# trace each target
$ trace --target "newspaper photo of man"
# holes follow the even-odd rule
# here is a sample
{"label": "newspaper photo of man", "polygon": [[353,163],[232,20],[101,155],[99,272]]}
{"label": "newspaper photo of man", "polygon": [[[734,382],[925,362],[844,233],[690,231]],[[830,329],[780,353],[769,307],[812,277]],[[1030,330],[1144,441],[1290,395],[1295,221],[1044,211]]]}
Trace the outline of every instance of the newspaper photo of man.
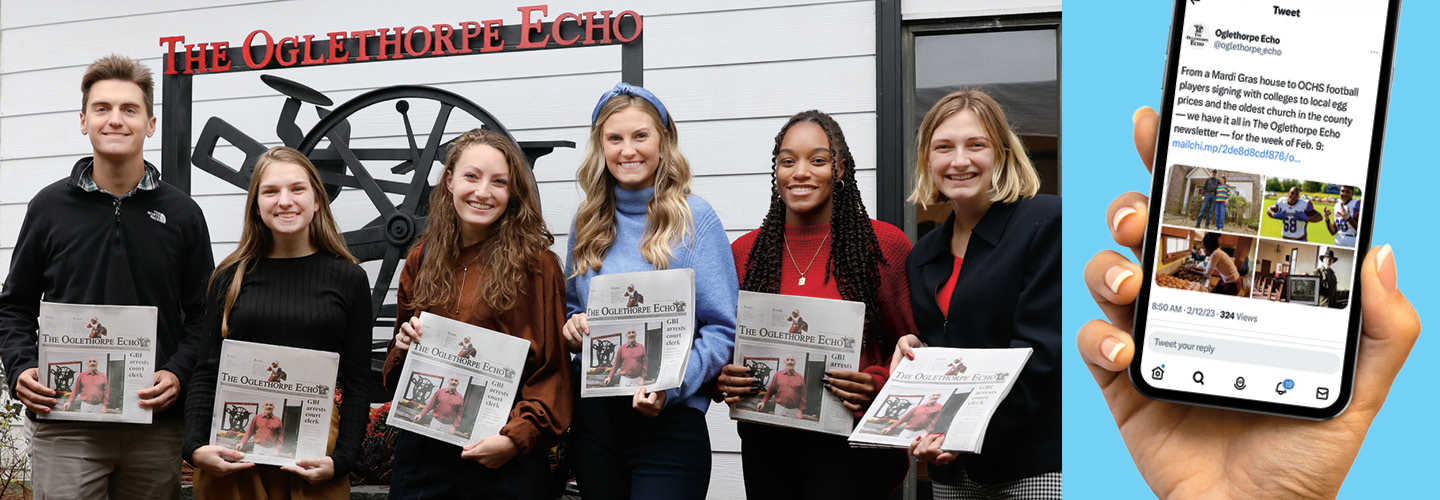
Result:
{"label": "newspaper photo of man", "polygon": [[[626,342],[616,350],[614,368],[605,380],[604,386],[609,386],[613,383],[615,376],[619,374],[619,385],[623,387],[639,387],[649,375],[648,359],[646,348],[637,341],[637,331],[632,327],[626,331]],[[633,284],[630,291],[627,295],[633,292]],[[638,292],[634,292],[633,301]]]}
{"label": "newspaper photo of man", "polygon": [[946,376],[951,376],[965,373],[967,368],[963,363],[963,358],[957,358],[952,362],[946,365],[948,370],[943,374]]}
{"label": "newspaper photo of man", "polygon": [[759,407],[763,409],[767,401],[774,399],[774,415],[791,418],[804,418],[803,413],[807,405],[807,382],[804,375],[796,371],[796,358],[792,355],[787,355],[784,360],[785,369],[772,376],[764,397],[761,401]]}
{"label": "newspaper photo of man", "polygon": [[278,382],[285,381],[288,376],[280,366],[278,361],[273,361],[269,367],[267,367],[267,371],[270,372],[267,381],[272,382]]}
{"label": "newspaper photo of man", "polygon": [[78,395],[80,402],[80,411],[87,413],[105,413],[109,404],[109,381],[107,376],[99,371],[97,359],[92,357],[86,363],[86,370],[75,377],[73,389],[64,405],[66,409],[73,408],[73,404]]}
{"label": "newspaper photo of man", "polygon": [[238,451],[242,451],[247,441],[253,445],[250,453],[271,456],[278,456],[284,443],[284,427],[283,420],[274,413],[275,405],[273,401],[266,401],[263,405],[263,412],[253,418],[247,427],[244,435],[234,448]]}
{"label": "newspaper photo of man", "polygon": [[914,439],[933,431],[943,406],[939,401],[941,394],[937,392],[929,396],[928,401],[913,408],[902,417],[885,428],[881,433],[887,435],[893,432],[896,428],[900,428],[899,437],[904,440]]}
{"label": "newspaper photo of man", "polygon": [[795,334],[808,332],[808,324],[800,315],[798,309],[793,311],[790,317],[785,320],[790,324],[789,333]]}
{"label": "newspaper photo of man", "polygon": [[415,423],[421,422],[427,414],[432,417],[429,423],[431,429],[440,432],[456,434],[464,404],[464,397],[458,389],[459,383],[458,377],[450,376],[446,388],[435,392],[425,406],[423,411],[414,418]]}
{"label": "newspaper photo of man", "polygon": [[457,355],[458,357],[468,359],[473,359],[477,352],[471,341],[471,338],[467,336],[457,344],[462,346]]}
{"label": "newspaper photo of man", "polygon": [[92,317],[86,327],[89,332],[88,338],[100,338],[106,336],[109,330],[100,323],[97,318]]}
{"label": "newspaper photo of man", "polygon": [[629,284],[627,291],[623,295],[628,298],[626,305],[626,307],[636,307],[639,305],[644,303],[643,295],[636,290],[633,284]]}

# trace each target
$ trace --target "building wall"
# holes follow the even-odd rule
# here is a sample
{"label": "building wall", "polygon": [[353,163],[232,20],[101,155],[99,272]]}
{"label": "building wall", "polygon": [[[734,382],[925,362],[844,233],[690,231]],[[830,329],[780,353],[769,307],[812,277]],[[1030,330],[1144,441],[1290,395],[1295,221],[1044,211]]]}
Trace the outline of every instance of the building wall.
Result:
{"label": "building wall", "polygon": [[[827,111],[841,123],[858,164],[857,175],[867,206],[875,207],[876,2],[868,0],[733,0],[726,2],[679,2],[660,0],[550,0],[548,21],[562,12],[634,10],[644,16],[645,85],[663,99],[678,123],[682,147],[696,173],[692,190],[715,206],[732,240],[759,225],[768,207],[769,158],[774,136],[789,114],[808,109]],[[253,29],[267,29],[274,37],[494,19],[517,25],[521,17],[515,6],[540,2],[458,1],[416,3],[381,0],[190,0],[182,5],[161,0],[75,0],[58,9],[55,3],[5,0],[0,1],[0,170],[0,280],[7,273],[27,201],[41,188],[67,174],[75,160],[91,151],[87,139],[78,133],[79,80],[89,62],[112,51],[143,60],[158,76],[163,69],[161,36],[185,35],[188,43],[226,41],[238,46]],[[578,149],[561,149],[537,161],[536,172],[547,222],[557,237],[555,252],[563,254],[569,226],[582,194],[572,180],[586,143],[590,112],[598,95],[620,79],[619,46],[476,55],[291,69],[275,73],[326,93],[338,104],[371,89],[400,84],[427,84],[459,93],[493,113],[520,140],[571,140]],[[267,145],[279,144],[273,129],[284,98],[259,81],[257,72],[196,77],[192,128],[197,137],[207,118],[218,115]],[[233,250],[239,235],[244,192],[194,168],[191,192],[207,215],[217,260]],[[1059,1],[1029,0],[1022,2],[907,0],[902,3],[905,20],[1060,11]],[[742,498],[738,441],[724,405],[708,411],[714,460],[711,498]],[[390,147],[404,146],[398,117],[377,112],[354,120],[356,144]],[[355,229],[378,213],[360,192],[346,191],[333,205],[342,229]],[[160,132],[146,143],[146,158],[160,161]],[[312,106],[301,108],[300,128],[307,129],[317,121]],[[234,149],[221,148],[220,155],[238,164]],[[388,337],[386,329],[377,329],[376,339]]]}
{"label": "building wall", "polygon": [[[874,2],[808,0],[707,2],[551,0],[547,21],[562,12],[637,10],[644,18],[645,85],[662,98],[678,123],[682,147],[696,173],[692,190],[715,206],[732,239],[759,226],[768,207],[770,152],[776,132],[790,114],[812,108],[832,113],[840,123],[860,165],[857,174],[868,205],[874,206],[875,111]],[[159,76],[163,69],[161,36],[185,35],[188,43],[226,41],[238,46],[253,29],[267,29],[274,37],[502,18],[508,24],[519,24],[518,2],[429,2],[420,10],[413,3],[373,0],[334,2],[193,0],[180,7],[165,1],[71,2],[63,9],[49,3],[5,0],[0,10],[0,174],[0,277],[7,273],[27,201],[44,186],[66,175],[76,159],[91,151],[87,139],[78,133],[79,81],[87,64],[110,51],[141,59]],[[572,180],[587,140],[590,113],[598,96],[621,78],[618,46],[461,56],[294,69],[274,72],[323,92],[339,103],[374,88],[400,84],[432,85],[459,93],[496,115],[519,140],[571,140],[577,149],[561,149],[537,161],[536,172],[547,222],[558,238],[554,250],[563,255],[570,223],[582,194]],[[207,118],[218,115],[267,145],[279,144],[273,129],[284,98],[259,81],[257,71],[195,78],[193,130],[197,137]],[[240,233],[243,191],[194,168],[192,193],[207,215],[217,260],[234,249]],[[711,498],[741,498],[738,438],[723,405],[708,411],[715,459]],[[357,144],[402,147],[403,130],[393,112],[352,120]],[[378,214],[361,192],[346,191],[334,204],[342,229],[355,229]],[[161,143],[159,132],[146,143],[146,158],[158,163]],[[300,127],[307,130],[317,121],[312,106],[302,107]],[[377,340],[390,333],[378,328]]]}

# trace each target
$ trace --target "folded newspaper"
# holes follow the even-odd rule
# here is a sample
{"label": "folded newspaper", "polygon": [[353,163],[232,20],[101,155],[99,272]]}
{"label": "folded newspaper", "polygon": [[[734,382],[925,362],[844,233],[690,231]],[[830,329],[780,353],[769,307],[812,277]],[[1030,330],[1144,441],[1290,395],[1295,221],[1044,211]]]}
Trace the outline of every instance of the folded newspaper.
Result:
{"label": "folded newspaper", "polygon": [[730,417],[734,419],[847,436],[854,428],[853,412],[844,408],[840,398],[823,389],[823,378],[828,370],[858,370],[864,323],[865,305],[859,302],[780,295],[741,291],[739,295],[738,318],[734,363],[748,368],[763,386],[762,392],[747,397],[730,407]]}
{"label": "folded newspaper", "polygon": [[497,434],[507,422],[518,390],[530,344],[527,340],[429,313],[422,312],[420,316],[422,327],[421,341],[411,344],[400,378],[400,385],[393,398],[387,424],[395,427],[460,446]]}
{"label": "folded newspaper", "polygon": [[151,306],[77,305],[41,302],[38,320],[38,363],[41,383],[57,392],[58,403],[48,414],[36,414],[38,419],[138,423],[152,423],[152,410],[139,405],[138,391],[153,386],[156,363],[155,350],[158,310]]}
{"label": "folded newspaper", "polygon": [[210,444],[234,449],[246,454],[240,461],[271,465],[291,465],[298,458],[325,457],[334,405],[334,385],[337,380],[339,357],[337,353],[225,339],[222,344],[212,418]]}
{"label": "folded newspaper", "polygon": [[630,396],[642,385],[649,391],[662,391],[681,386],[692,345],[695,324],[694,305],[694,269],[671,270],[603,275],[591,279],[587,308],[587,320],[590,332],[582,350],[583,397]]}
{"label": "folded newspaper", "polygon": [[921,348],[914,350],[915,358],[902,360],[849,439],[853,447],[908,447],[916,438],[933,432],[947,434],[941,449],[948,451],[980,453],[985,431],[997,407],[1010,391],[1032,352],[1030,348],[985,349]]}

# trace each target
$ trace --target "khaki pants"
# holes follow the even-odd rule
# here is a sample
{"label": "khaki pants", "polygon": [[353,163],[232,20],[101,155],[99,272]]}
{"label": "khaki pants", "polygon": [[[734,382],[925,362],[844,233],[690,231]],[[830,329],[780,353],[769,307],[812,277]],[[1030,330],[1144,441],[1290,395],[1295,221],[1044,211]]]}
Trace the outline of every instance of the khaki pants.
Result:
{"label": "khaki pants", "polygon": [[55,499],[170,500],[180,498],[180,452],[183,440],[183,422],[176,420],[157,421],[150,425],[83,422],[36,422],[27,420],[27,426],[31,431],[31,461],[34,492],[37,500]]}

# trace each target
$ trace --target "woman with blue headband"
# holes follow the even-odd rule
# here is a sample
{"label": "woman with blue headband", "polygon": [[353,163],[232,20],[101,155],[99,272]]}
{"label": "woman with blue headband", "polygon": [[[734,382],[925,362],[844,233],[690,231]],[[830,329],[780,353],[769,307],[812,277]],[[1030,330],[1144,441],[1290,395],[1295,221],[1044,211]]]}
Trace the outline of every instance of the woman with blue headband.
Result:
{"label": "woman with blue headband", "polygon": [[675,123],[661,101],[645,89],[621,83],[603,95],[592,114],[592,126],[586,154],[576,178],[586,195],[572,225],[568,247],[566,302],[568,318],[563,331],[572,351],[578,351],[589,331],[585,313],[591,279],[602,274],[693,268],[696,286],[695,333],[682,387],[651,393],[642,385],[631,398],[591,398],[577,400],[573,426],[573,458],[577,479],[586,499],[671,498],[704,498],[709,484],[711,451],[704,413],[711,402],[701,389],[732,358],[738,286],[734,262],[723,224],[707,202],[688,193],[691,176],[688,162],[679,150]]}

